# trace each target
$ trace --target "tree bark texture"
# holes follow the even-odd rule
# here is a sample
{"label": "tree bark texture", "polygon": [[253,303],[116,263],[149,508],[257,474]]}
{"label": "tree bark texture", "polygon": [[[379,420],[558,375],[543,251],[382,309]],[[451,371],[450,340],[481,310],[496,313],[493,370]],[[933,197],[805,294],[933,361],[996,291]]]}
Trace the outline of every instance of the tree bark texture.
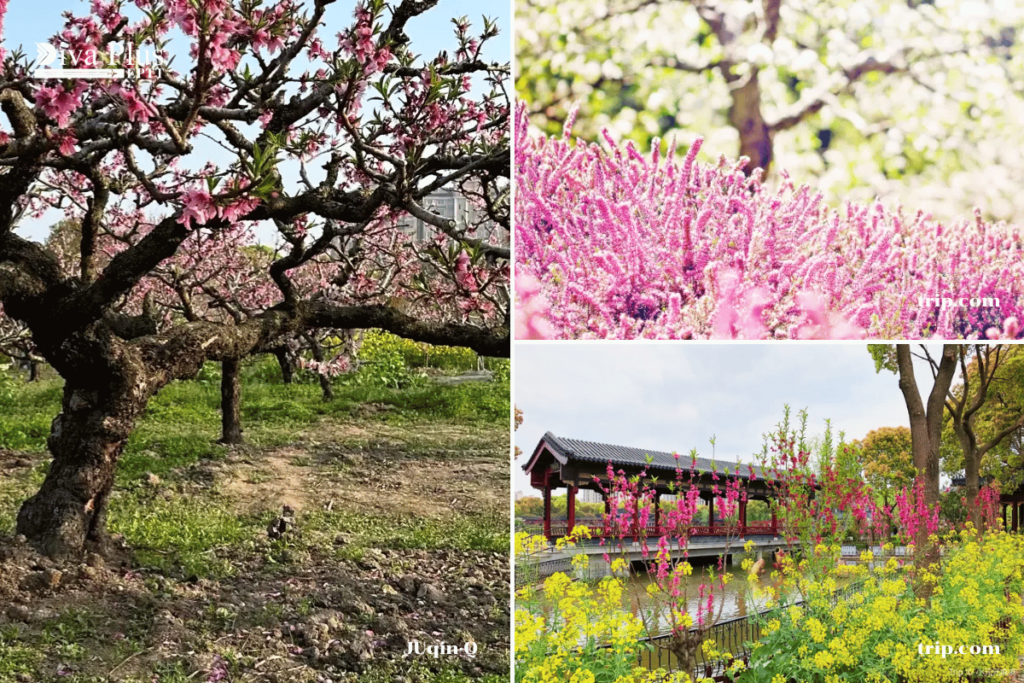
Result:
{"label": "tree bark texture", "polygon": [[22,505],[17,518],[17,532],[26,536],[45,554],[52,557],[64,557],[77,553],[89,543],[102,545],[105,539],[105,520],[108,500],[113,484],[116,464],[137,421],[152,394],[147,378],[130,354],[119,354],[115,351],[106,359],[115,361],[116,372],[109,374],[103,382],[68,380],[65,385],[61,413],[55,418],[47,444],[53,459],[46,477],[39,491]]}
{"label": "tree bark texture", "polygon": [[284,384],[292,384],[294,380],[294,365],[291,356],[286,348],[279,348],[274,351],[282,373],[282,380]]}
{"label": "tree bark texture", "polygon": [[243,444],[240,409],[240,369],[241,363],[236,359],[224,359],[222,364],[221,400],[222,420],[222,436],[220,442],[224,444]]}
{"label": "tree bark texture", "polygon": [[[939,501],[939,453],[945,400],[956,369],[957,352],[956,345],[944,345],[942,358],[938,366],[934,383],[926,405],[922,400],[915,378],[909,344],[896,345],[899,385],[907,405],[911,431],[913,459],[925,504],[929,511],[937,509]],[[915,564],[920,570],[939,562],[939,547],[929,542],[927,525],[921,519],[915,539]],[[929,598],[934,587],[930,584],[919,584],[916,588],[920,597]]]}

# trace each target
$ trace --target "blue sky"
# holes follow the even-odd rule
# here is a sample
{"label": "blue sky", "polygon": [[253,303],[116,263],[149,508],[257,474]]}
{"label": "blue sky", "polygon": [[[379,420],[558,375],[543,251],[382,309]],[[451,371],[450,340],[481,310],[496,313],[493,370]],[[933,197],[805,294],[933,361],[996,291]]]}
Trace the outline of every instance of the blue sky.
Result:
{"label": "blue sky", "polygon": [[[781,420],[785,403],[791,406],[794,415],[804,407],[809,411],[808,434],[820,435],[830,417],[834,432],[845,431],[848,440],[860,439],[873,429],[885,426],[910,426],[896,374],[884,370],[877,374],[864,342],[850,343],[646,343],[633,341],[617,343],[518,343],[514,351],[514,401],[526,418],[513,438],[524,454],[513,466],[513,491],[536,495],[521,468],[546,430],[560,436],[653,450],[688,454],[693,447],[705,458],[713,454],[709,438],[716,437],[715,459],[751,463],[753,454],[761,451],[762,437]],[[915,370],[920,391],[926,395],[933,383],[927,365],[917,361]],[[932,353],[941,352],[941,345],[931,345]]]}
{"label": "blue sky", "polygon": [[[484,60],[505,63],[511,60],[511,2],[475,2],[471,0],[440,0],[438,6],[407,24],[406,31],[410,38],[412,51],[430,59],[443,49],[454,52],[455,41],[451,21],[453,17],[467,16],[471,21],[473,33],[479,33],[483,26],[482,15],[496,20],[502,33],[486,45],[483,55]],[[4,46],[9,50],[21,45],[31,60],[36,56],[35,43],[47,41],[63,27],[62,12],[70,11],[79,16],[89,12],[90,4],[87,0],[12,0],[4,21]],[[329,49],[336,33],[351,24],[355,3],[351,0],[340,0],[329,6],[325,18],[326,26],[321,28],[319,34]],[[19,234],[31,239],[40,240],[45,239],[50,226],[61,218],[58,213],[53,212],[39,220],[25,219],[19,229]],[[182,39],[172,43],[171,52],[178,54],[174,62],[175,70],[186,71],[187,44]],[[228,162],[228,156],[211,143],[209,153],[214,160]],[[129,16],[134,20],[138,18],[133,4]],[[312,1],[304,3],[312,10]],[[397,0],[391,0],[391,6],[397,5]]]}

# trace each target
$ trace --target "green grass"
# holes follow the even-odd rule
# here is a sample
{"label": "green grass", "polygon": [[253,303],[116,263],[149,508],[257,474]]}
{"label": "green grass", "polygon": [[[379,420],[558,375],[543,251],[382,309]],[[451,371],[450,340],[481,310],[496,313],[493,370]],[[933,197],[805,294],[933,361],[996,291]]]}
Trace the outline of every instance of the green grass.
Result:
{"label": "green grass", "polygon": [[344,546],[344,552],[350,555],[365,547],[379,547],[397,549],[439,549],[472,550],[491,552],[507,552],[509,545],[509,530],[507,517],[499,515],[477,515],[454,517],[442,520],[426,519],[412,515],[390,516],[314,511],[302,517],[303,532],[313,532],[309,540],[312,545],[319,543],[318,534],[330,538],[339,533],[351,534],[353,538],[352,546]]}
{"label": "green grass", "polygon": [[350,517],[347,521],[352,530],[360,529],[376,546],[398,549],[452,549],[497,552],[507,551],[509,546],[507,519],[480,517],[451,519],[443,521],[427,520],[410,516],[403,519],[384,518],[359,515]]}
{"label": "green grass", "polygon": [[[149,402],[118,463],[118,485],[111,500],[111,531],[124,534],[146,564],[165,571],[173,569],[205,576],[217,576],[229,571],[229,565],[208,549],[236,544],[259,533],[260,520],[240,520],[211,503],[192,499],[152,499],[153,491],[142,483],[150,473],[170,480],[194,462],[223,457],[228,449],[216,443],[220,435],[219,378],[209,363],[197,380],[170,384]],[[319,386],[311,383],[282,384],[273,377],[276,366],[263,361],[250,364],[243,372],[242,417],[247,444],[261,448],[293,442],[297,434],[326,417],[350,423],[361,404],[384,404],[393,408],[367,418],[397,427],[429,425],[440,435],[451,424],[504,427],[509,415],[508,385],[500,382],[446,386],[420,380],[402,389],[370,386],[347,377],[335,383],[336,399],[324,402]],[[335,516],[322,522],[322,531],[358,531],[361,546],[432,549],[443,548],[503,551],[507,546],[507,523],[503,520],[473,518],[445,521],[354,516],[346,518]],[[0,408],[0,448],[43,452],[53,417],[60,411],[62,380],[16,384],[13,400]],[[0,533],[12,533],[21,501],[39,487],[49,463],[44,461],[26,475],[0,479]],[[446,453],[472,452],[481,446],[479,436],[449,436],[442,440],[423,429],[409,429],[397,446],[409,456],[431,455],[443,447]],[[338,439],[335,445],[364,448],[380,447],[367,437],[352,437],[349,442]]]}
{"label": "green grass", "polygon": [[15,527],[17,514],[22,502],[38,490],[44,479],[49,463],[43,463],[33,468],[26,474],[16,477],[5,476],[0,478],[0,534],[13,534]]}
{"label": "green grass", "polygon": [[[446,386],[424,381],[402,389],[361,385],[351,379],[337,381],[334,401],[324,402],[318,385],[302,384],[286,385],[254,379],[268,374],[252,370],[243,374],[242,419],[247,443],[258,446],[271,446],[289,442],[297,431],[326,416],[348,418],[364,403],[385,404],[394,408],[378,417],[381,421],[399,424],[425,420],[449,420],[473,424],[507,424],[509,417],[509,385],[499,382]],[[160,475],[200,460],[217,457],[224,449],[216,444],[220,434],[219,384],[215,377],[170,384],[150,401],[120,460],[118,474],[121,482],[138,479],[149,473]],[[0,407],[0,448],[44,452],[52,421],[60,410],[62,383],[61,379],[20,385],[13,401]]]}
{"label": "green grass", "polygon": [[253,520],[244,521],[211,501],[192,498],[174,498],[167,500],[152,497],[152,491],[142,488],[127,492],[115,492],[111,499],[110,532],[124,534],[126,542],[136,550],[136,559],[140,564],[168,573],[218,578],[228,575],[233,571],[231,563],[217,556],[217,550],[252,539],[258,528]]}
{"label": "green grass", "polygon": [[24,383],[17,387],[13,400],[0,405],[0,447],[12,450],[43,450],[48,436],[53,418],[60,412],[62,382],[50,381],[30,384]]}
{"label": "green grass", "polygon": [[20,629],[12,625],[0,627],[0,681],[15,681],[18,674],[30,674],[34,672],[43,655],[35,649],[20,644]]}

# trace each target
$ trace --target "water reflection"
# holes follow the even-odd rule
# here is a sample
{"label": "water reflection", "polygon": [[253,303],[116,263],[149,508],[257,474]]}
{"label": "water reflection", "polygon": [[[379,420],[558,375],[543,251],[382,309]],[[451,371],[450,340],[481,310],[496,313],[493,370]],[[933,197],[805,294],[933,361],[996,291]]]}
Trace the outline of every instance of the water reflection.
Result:
{"label": "water reflection", "polygon": [[[749,599],[752,587],[748,581],[747,575],[738,565],[725,567],[727,581],[723,587],[718,577],[722,572],[707,566],[694,566],[692,575],[684,577],[681,590],[686,596],[687,610],[696,622],[701,583],[707,587],[714,584],[714,621],[721,621],[748,615],[748,611],[753,612],[764,609],[764,598],[758,599],[755,605]],[[659,590],[653,599],[647,589],[656,579],[642,569],[642,564],[635,564],[633,575],[627,580],[624,595],[624,607],[628,607],[633,614],[644,617],[647,624],[653,625],[652,603],[664,605],[667,597],[665,593]],[[656,633],[666,632],[669,626],[663,613],[657,627],[652,629]],[[772,579],[765,575],[759,581],[758,586],[778,586],[778,579]],[[703,600],[706,606],[708,594],[706,587]],[[789,596],[795,595],[791,588]]]}

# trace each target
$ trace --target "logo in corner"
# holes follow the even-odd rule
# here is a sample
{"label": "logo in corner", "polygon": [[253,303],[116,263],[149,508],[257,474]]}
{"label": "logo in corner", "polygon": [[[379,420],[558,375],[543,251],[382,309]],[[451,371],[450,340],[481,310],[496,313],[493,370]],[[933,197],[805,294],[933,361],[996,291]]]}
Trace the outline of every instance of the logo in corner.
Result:
{"label": "logo in corner", "polygon": [[47,43],[36,43],[37,51],[37,58],[35,66],[37,68],[48,65],[54,61],[57,56],[54,47]]}

